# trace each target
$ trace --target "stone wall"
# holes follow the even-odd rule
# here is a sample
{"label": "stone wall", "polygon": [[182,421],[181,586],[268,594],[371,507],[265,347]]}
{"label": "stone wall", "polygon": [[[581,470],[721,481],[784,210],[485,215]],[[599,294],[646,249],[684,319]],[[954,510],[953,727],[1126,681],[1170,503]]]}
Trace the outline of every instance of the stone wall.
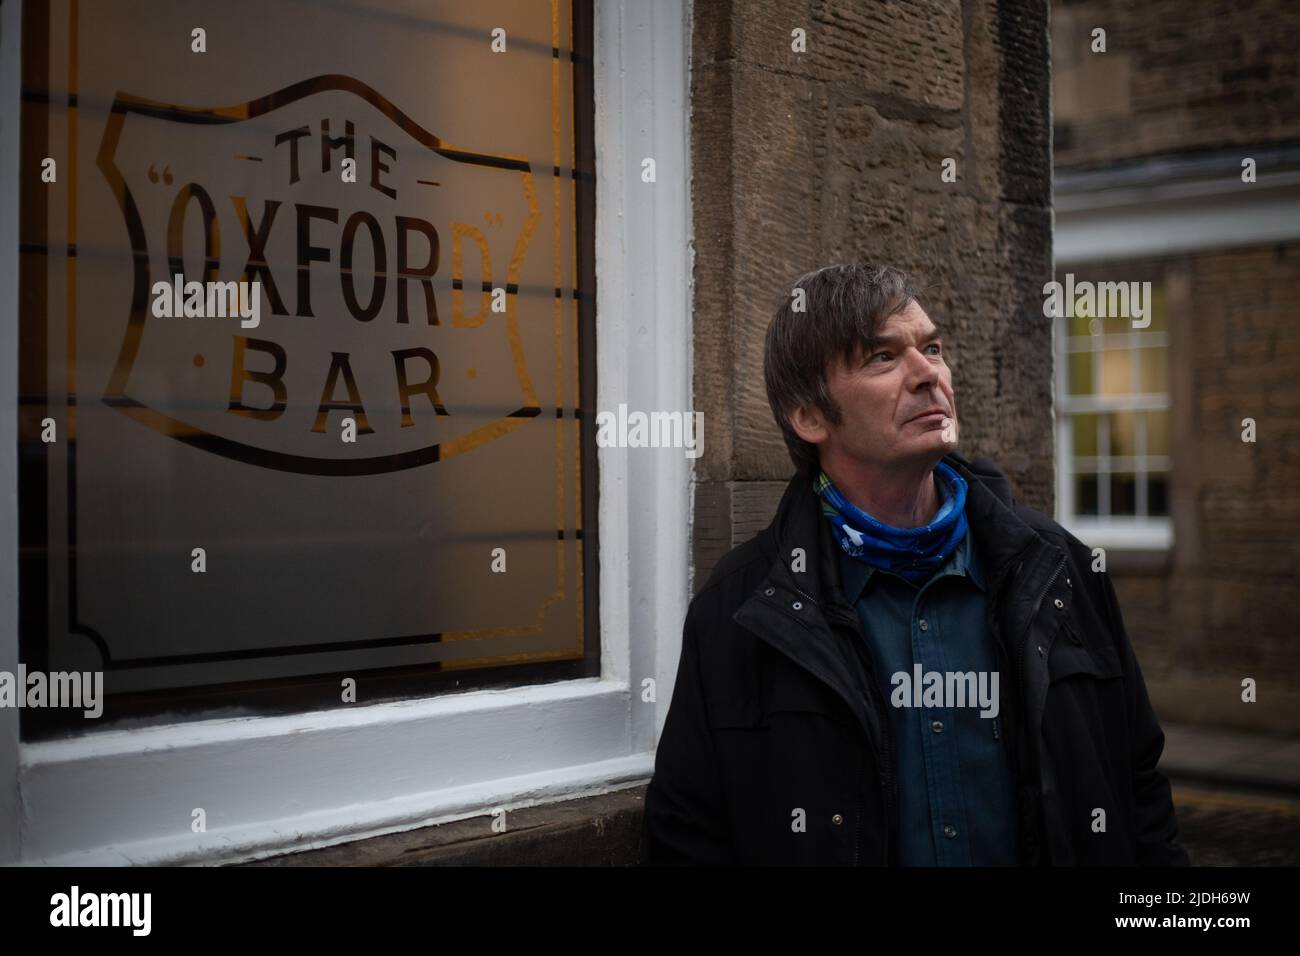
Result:
{"label": "stone wall", "polygon": [[[1152,556],[1120,556],[1107,562],[1153,702],[1163,720],[1273,732],[1300,732],[1300,692],[1293,679],[1300,667],[1300,647],[1294,639],[1300,542],[1300,330],[1300,242],[1169,257],[1146,266],[1167,286],[1171,330],[1170,375],[1172,467],[1170,505],[1175,547],[1159,561]],[[1257,705],[1241,702],[1241,681],[1248,676],[1257,682]],[[1244,418],[1256,421],[1256,441],[1242,441]],[[1098,263],[1091,269],[1118,275],[1127,265]]]}
{"label": "stone wall", "polygon": [[[695,239],[694,408],[705,413],[710,438],[697,465],[693,552],[696,589],[725,552],[767,524],[793,467],[768,405],[762,377],[763,335],[777,305],[800,273],[849,260],[882,260],[914,273],[925,293],[924,306],[944,326],[962,427],[961,451],[971,457],[990,455],[1002,465],[1025,503],[1051,514],[1054,507],[1051,332],[1042,310],[1042,285],[1051,278],[1050,74],[1047,0],[936,0],[932,2],[723,0],[695,4],[692,81],[693,218]],[[807,53],[791,51],[794,29],[805,30]],[[945,158],[956,160],[956,182],[942,181]]]}

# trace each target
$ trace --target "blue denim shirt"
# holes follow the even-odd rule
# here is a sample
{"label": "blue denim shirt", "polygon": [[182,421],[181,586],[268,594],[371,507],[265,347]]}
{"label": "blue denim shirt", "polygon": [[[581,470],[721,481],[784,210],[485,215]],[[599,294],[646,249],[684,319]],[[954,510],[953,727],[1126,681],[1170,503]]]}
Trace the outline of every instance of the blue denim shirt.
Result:
{"label": "blue denim shirt", "polygon": [[[981,717],[979,705],[960,707],[888,707],[896,741],[899,818],[898,862],[902,865],[979,866],[1014,865],[1018,862],[1015,792],[1002,717]],[[894,574],[875,568],[837,548],[844,595],[859,613],[884,700],[890,702],[896,688],[891,676],[901,671],[912,677],[918,662],[922,672],[991,672],[997,669],[997,655],[985,622],[986,586],[969,530],[945,565],[919,587]],[[1000,673],[999,681],[1012,679]]]}

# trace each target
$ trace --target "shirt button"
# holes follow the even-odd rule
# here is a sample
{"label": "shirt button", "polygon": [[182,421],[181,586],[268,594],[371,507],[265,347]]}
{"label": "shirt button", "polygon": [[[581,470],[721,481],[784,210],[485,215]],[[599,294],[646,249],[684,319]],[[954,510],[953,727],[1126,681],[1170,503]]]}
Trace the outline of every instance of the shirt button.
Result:
{"label": "shirt button", "polygon": [[843,823],[843,818],[841,814],[836,813],[832,817],[832,821],[834,825],[838,826]]}
{"label": "shirt button", "polygon": [[944,826],[943,830],[945,837],[950,839],[955,837],[957,833],[955,826],[949,824]]}
{"label": "shirt button", "polygon": [[800,601],[796,601],[792,603],[792,608],[797,611],[801,609],[803,605]]}
{"label": "shirt button", "polygon": [[932,722],[932,728],[933,732],[937,733],[941,733],[943,730],[943,725],[942,721],[937,720]]}
{"label": "shirt button", "polygon": [[1063,602],[1059,598],[1054,600],[1055,606],[1059,609],[1064,607]]}
{"label": "shirt button", "polygon": [[923,617],[919,622],[919,626],[922,631],[928,630],[928,623]]}

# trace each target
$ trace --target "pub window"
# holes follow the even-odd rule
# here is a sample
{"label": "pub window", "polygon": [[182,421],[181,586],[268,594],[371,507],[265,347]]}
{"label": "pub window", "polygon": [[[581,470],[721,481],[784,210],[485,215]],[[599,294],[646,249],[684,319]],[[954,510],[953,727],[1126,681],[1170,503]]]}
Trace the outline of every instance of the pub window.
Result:
{"label": "pub window", "polygon": [[[19,329],[20,659],[28,669],[103,672],[106,703],[97,727],[231,714],[270,714],[598,675],[594,449],[588,410],[594,405],[594,179],[591,0],[480,0],[476,2],[136,2],[127,17],[116,4],[29,0],[23,4]],[[88,729],[79,711],[23,710],[24,740]]]}
{"label": "pub window", "polygon": [[[1102,290],[1093,299],[1080,295],[1070,313],[1056,317],[1060,490],[1058,519],[1086,542],[1167,548],[1170,534],[1169,485],[1170,470],[1169,335],[1165,287],[1158,271],[1128,264],[1087,268],[1058,267],[1056,281],[1064,286],[1070,274],[1073,286]],[[1142,282],[1149,282],[1149,315],[1135,319],[1132,308],[1123,308],[1124,297],[1112,298],[1105,290],[1121,280],[1135,296],[1144,294]],[[1125,315],[1114,314],[1117,300]]]}

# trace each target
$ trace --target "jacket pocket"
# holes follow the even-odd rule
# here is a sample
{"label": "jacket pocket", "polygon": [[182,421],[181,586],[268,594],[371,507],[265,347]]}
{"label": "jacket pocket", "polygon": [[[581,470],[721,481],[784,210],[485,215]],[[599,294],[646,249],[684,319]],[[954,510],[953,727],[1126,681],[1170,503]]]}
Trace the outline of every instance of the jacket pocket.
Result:
{"label": "jacket pocket", "polygon": [[[1125,683],[1119,657],[1104,632],[1095,636],[1096,644],[1081,638],[1074,622],[1067,622],[1053,643],[1048,658],[1049,685],[1045,698],[1042,728],[1042,746],[1047,768],[1044,772],[1044,805],[1046,837],[1054,865],[1131,862],[1131,778]],[[1100,831],[1094,828],[1098,810],[1105,811],[1106,827]]]}
{"label": "jacket pocket", "polygon": [[1084,675],[1104,680],[1122,677],[1122,670],[1118,656],[1114,648],[1106,645],[1092,645],[1084,643],[1068,620],[1063,625],[1061,636],[1053,643],[1048,662],[1049,682],[1053,683],[1075,675]]}
{"label": "jacket pocket", "polygon": [[710,730],[745,730],[759,728],[760,712],[756,700],[751,696],[721,696],[709,700],[707,708],[707,722]]}
{"label": "jacket pocket", "polygon": [[857,728],[856,718],[834,690],[808,675],[799,672],[783,671],[774,680],[764,681],[760,689],[759,716],[757,726],[766,728],[787,722],[820,718],[846,727]]}

